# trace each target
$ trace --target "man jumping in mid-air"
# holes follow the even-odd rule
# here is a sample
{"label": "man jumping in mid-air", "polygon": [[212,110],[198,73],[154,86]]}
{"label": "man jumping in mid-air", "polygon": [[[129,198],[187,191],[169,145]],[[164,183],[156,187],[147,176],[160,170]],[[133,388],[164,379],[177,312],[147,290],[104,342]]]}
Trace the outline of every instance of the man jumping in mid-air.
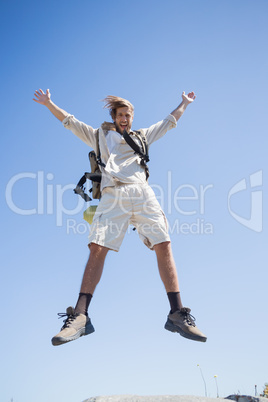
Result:
{"label": "man jumping in mid-air", "polygon": [[[95,331],[88,314],[88,308],[97,285],[102,275],[105,259],[109,250],[118,251],[130,223],[134,226],[144,244],[156,253],[159,272],[167,294],[171,309],[165,325],[165,329],[178,333],[182,336],[197,341],[205,342],[207,338],[196,326],[194,317],[190,313],[190,309],[182,306],[177,273],[172,251],[166,218],[147,180],[148,176],[146,166],[139,154],[134,152],[123,136],[125,130],[137,145],[141,147],[140,138],[131,130],[134,114],[134,107],[130,102],[122,98],[114,96],[108,96],[104,99],[105,107],[109,109],[113,123],[103,123],[98,130],[80,121],[56,105],[52,102],[49,90],[44,93],[40,88],[35,94],[34,101],[47,107],[57,119],[96,152],[98,148],[97,140],[100,148],[102,177],[101,184],[101,198],[92,222],[89,238],[90,255],[86,265],[78,298],[75,308],[68,307],[65,314],[59,314],[66,317],[60,332],[52,338],[52,345],[60,345]],[[146,139],[149,146],[164,135],[170,129],[176,127],[177,122],[188,106],[195,98],[194,91],[187,94],[183,92],[182,101],[176,109],[164,119],[146,129],[139,130]]]}

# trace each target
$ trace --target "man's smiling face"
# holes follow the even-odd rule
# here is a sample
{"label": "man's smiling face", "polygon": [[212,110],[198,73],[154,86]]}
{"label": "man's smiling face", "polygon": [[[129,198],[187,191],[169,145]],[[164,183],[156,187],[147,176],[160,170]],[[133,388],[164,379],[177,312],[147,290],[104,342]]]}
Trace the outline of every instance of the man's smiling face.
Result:
{"label": "man's smiling face", "polygon": [[125,130],[129,133],[132,125],[134,115],[130,108],[126,107],[121,107],[116,110],[116,116],[114,121],[116,128],[117,131],[121,134],[123,134],[124,129]]}

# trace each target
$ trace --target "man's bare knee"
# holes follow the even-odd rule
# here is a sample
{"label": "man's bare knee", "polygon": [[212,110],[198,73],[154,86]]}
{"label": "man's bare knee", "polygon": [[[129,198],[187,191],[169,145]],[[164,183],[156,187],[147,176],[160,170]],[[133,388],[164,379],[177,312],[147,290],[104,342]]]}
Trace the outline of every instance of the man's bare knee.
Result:
{"label": "man's bare knee", "polygon": [[89,246],[90,251],[90,255],[97,257],[106,256],[109,250],[109,248],[105,247],[95,243],[91,243]]}
{"label": "man's bare knee", "polygon": [[154,250],[156,253],[161,252],[166,252],[170,250],[171,250],[171,242],[169,241],[164,241],[166,242],[159,243],[154,246]]}

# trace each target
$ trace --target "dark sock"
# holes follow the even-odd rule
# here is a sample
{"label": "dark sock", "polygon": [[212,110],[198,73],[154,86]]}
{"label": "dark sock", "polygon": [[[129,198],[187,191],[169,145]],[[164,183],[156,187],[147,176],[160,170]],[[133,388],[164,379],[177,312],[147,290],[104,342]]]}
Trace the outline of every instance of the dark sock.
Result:
{"label": "dark sock", "polygon": [[75,313],[87,315],[88,308],[91,300],[92,299],[92,295],[89,293],[79,293],[79,297],[75,308]]}
{"label": "dark sock", "polygon": [[184,307],[183,306],[181,301],[180,292],[169,292],[167,293],[171,309],[171,313],[173,313],[178,310],[180,310]]}

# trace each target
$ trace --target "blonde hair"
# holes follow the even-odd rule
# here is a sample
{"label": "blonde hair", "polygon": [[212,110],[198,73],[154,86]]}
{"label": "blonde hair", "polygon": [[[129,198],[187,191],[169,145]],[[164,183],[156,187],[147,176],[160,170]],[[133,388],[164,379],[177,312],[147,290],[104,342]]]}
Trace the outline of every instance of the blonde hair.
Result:
{"label": "blonde hair", "polygon": [[101,101],[105,102],[104,107],[105,108],[109,109],[110,116],[111,116],[113,120],[115,120],[116,114],[116,109],[123,107],[128,107],[131,111],[133,115],[134,111],[134,106],[127,100],[123,98],[115,96],[109,95],[104,99]]}

